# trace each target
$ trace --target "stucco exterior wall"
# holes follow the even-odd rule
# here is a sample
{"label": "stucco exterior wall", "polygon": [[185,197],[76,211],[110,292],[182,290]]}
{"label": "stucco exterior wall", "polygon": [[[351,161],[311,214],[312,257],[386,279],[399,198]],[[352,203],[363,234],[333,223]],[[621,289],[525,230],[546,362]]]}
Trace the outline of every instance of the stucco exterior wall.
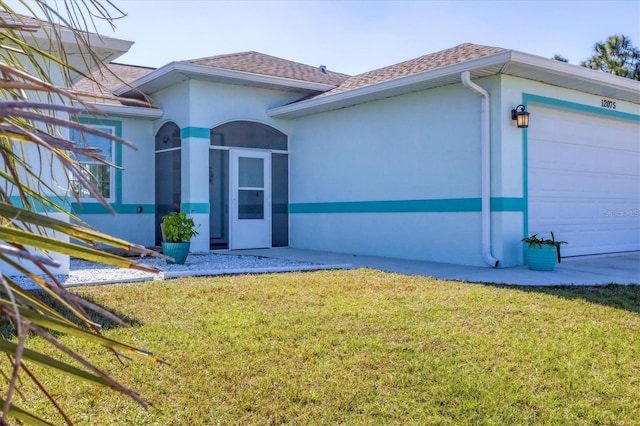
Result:
{"label": "stucco exterior wall", "polygon": [[209,250],[210,223],[209,218],[210,209],[209,202],[209,129],[231,121],[242,120],[253,121],[269,125],[286,134],[290,134],[292,123],[288,121],[269,117],[266,112],[270,107],[285,104],[301,98],[302,94],[245,86],[224,84],[202,81],[190,80],[157,93],[153,98],[164,110],[164,117],[156,122],[154,134],[165,121],[173,121],[180,127],[182,140],[182,190],[182,210],[191,215],[196,223],[199,235],[192,239],[191,250],[195,252]]}
{"label": "stucco exterior wall", "polygon": [[[391,98],[295,120],[291,148],[291,186],[290,245],[295,247],[486,266],[481,255],[480,213],[476,203],[480,196],[480,98],[459,84]],[[491,251],[503,267],[523,264],[521,239],[524,235],[527,205],[524,188],[526,169],[524,148],[525,130],[517,128],[510,118],[510,111],[531,95],[547,97],[594,107],[600,107],[602,97],[506,75],[499,75],[473,81],[489,92],[491,99]],[[638,105],[617,100],[618,111],[638,114]],[[535,126],[535,116],[531,115],[531,126]]]}
{"label": "stucco exterior wall", "polygon": [[[152,244],[154,237],[154,135],[163,123],[173,121],[181,128],[183,152],[182,205],[198,222],[200,235],[193,240],[192,251],[209,250],[209,204],[208,171],[209,129],[230,121],[247,120],[264,123],[289,135],[289,243],[291,247],[485,266],[481,250],[481,183],[480,96],[459,84],[417,92],[291,120],[269,118],[266,112],[270,107],[286,104],[300,98],[300,94],[249,87],[191,80],[154,94],[154,101],[163,108],[164,116],[156,121],[111,117],[122,122],[122,136],[138,145],[139,151],[124,149],[122,155],[123,174],[118,207],[121,215],[83,214],[82,218],[98,229],[143,244]],[[491,99],[491,251],[503,267],[522,264],[522,238],[525,232],[526,213],[524,146],[526,131],[517,128],[510,118],[510,111],[531,96],[540,96],[592,106],[600,105],[601,97],[505,75],[498,75],[473,81],[489,92]],[[639,115],[640,106],[617,100],[618,110]],[[536,117],[532,113],[530,126],[535,126]]]}
{"label": "stucco exterior wall", "polygon": [[[25,185],[35,189],[42,195],[50,198],[64,208],[68,208],[66,188],[61,188],[67,181],[67,175],[66,170],[61,163],[53,158],[50,154],[30,143],[22,144],[14,143],[15,150],[29,167],[29,173],[25,173],[22,168],[18,167],[18,177]],[[61,66],[45,58],[37,57],[37,61],[43,69],[47,69],[52,83],[58,85],[64,85],[65,81],[63,77]],[[50,257],[61,266],[48,268],[55,274],[67,274],[69,269],[69,256],[58,253],[44,253],[27,247],[27,249],[36,254]],[[0,183],[5,193],[10,194],[12,203],[17,206],[23,207],[22,202],[14,186],[1,177]],[[43,209],[40,203],[33,203],[32,210],[58,220],[69,222],[68,215],[53,212],[48,209]],[[0,271],[6,275],[22,275],[15,269],[0,261]],[[35,273],[41,273],[40,269],[28,261],[16,259],[20,265]],[[47,230],[48,235],[65,242],[69,242],[69,236]],[[33,101],[42,102],[47,102],[46,95],[29,93]],[[26,67],[32,75],[38,75],[30,61],[24,61],[22,65]],[[68,113],[60,111],[55,115],[62,119],[68,119]],[[62,103],[61,99],[53,95],[48,101],[55,103]],[[59,127],[58,131],[64,135],[68,135],[68,129]],[[46,186],[40,184],[33,176],[38,176]],[[45,125],[40,125],[43,130]],[[34,125],[38,125],[37,120]]]}
{"label": "stucco exterior wall", "polygon": [[276,119],[269,117],[266,112],[269,108],[289,103],[302,98],[303,94],[244,86],[193,80],[188,80],[155,93],[152,97],[154,103],[162,108],[164,113],[163,117],[155,122],[154,131],[158,130],[165,121],[173,121],[182,129],[190,127],[209,129],[230,121],[241,120],[255,121],[270,125],[286,134],[289,133],[292,124],[289,120]]}
{"label": "stucco exterior wall", "polygon": [[[527,206],[525,189],[527,169],[524,149],[527,132],[517,128],[514,121],[510,120],[510,111],[520,104],[526,103],[530,95],[546,97],[552,101],[569,102],[574,103],[586,110],[590,108],[600,108],[603,97],[507,75],[499,76],[501,88],[499,98],[494,96],[492,110],[498,109],[498,115],[501,119],[492,121],[492,138],[494,133],[500,134],[500,144],[492,144],[493,177],[492,182],[492,193],[511,199],[520,211],[496,213],[492,214],[494,253],[506,265],[519,265],[523,263],[521,238],[527,233],[526,228]],[[624,101],[616,100],[616,111],[639,115],[640,106]],[[531,113],[529,127],[536,126],[536,115]]]}
{"label": "stucco exterior wall", "polygon": [[[483,265],[480,241],[481,236],[479,202],[481,194],[480,171],[480,97],[460,84],[418,92],[297,119],[292,135],[290,147],[290,245],[294,247],[477,265]],[[485,82],[490,92],[499,89],[499,83],[489,80]]]}
{"label": "stucco exterior wall", "polygon": [[111,115],[108,120],[121,123],[122,137],[133,144],[139,149],[135,150],[125,146],[121,146],[121,161],[122,171],[116,173],[115,201],[111,204],[117,214],[113,215],[108,213],[99,203],[85,202],[75,208],[80,218],[94,228],[111,235],[139,244],[148,246],[154,244],[154,205],[155,201],[154,164],[154,138],[152,121],[133,118],[118,117]]}

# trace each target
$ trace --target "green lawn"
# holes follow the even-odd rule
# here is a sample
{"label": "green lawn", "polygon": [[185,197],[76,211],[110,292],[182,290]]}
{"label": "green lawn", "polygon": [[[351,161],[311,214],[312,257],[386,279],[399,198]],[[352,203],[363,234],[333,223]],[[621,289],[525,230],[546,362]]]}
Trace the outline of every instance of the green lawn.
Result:
{"label": "green lawn", "polygon": [[[76,292],[131,320],[134,328],[109,327],[107,335],[149,350],[170,364],[157,366],[137,359],[122,365],[98,348],[83,347],[100,366],[142,394],[154,407],[146,411],[119,394],[41,372],[41,376],[77,424],[111,425],[292,424],[427,424],[446,425],[583,424],[632,425],[640,420],[640,290],[639,286],[595,288],[520,288],[452,282],[366,270],[354,270],[171,280],[147,283],[80,288]],[[44,399],[18,398],[14,401],[57,423],[62,423]],[[64,338],[73,347],[77,342]]]}

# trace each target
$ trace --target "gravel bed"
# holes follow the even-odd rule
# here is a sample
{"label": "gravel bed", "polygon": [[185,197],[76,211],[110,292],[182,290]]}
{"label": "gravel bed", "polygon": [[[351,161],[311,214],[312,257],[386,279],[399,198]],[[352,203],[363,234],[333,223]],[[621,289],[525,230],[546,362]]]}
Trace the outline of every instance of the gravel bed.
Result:
{"label": "gravel bed", "polygon": [[[328,265],[324,265],[308,262],[253,256],[219,254],[215,253],[205,254],[194,253],[189,255],[185,265],[167,264],[165,260],[153,258],[140,258],[138,262],[158,268],[160,272],[156,274],[137,270],[117,268],[76,259],[70,259],[70,273],[66,275],[57,275],[56,278],[65,286],[92,285],[125,282],[135,282],[155,280],[185,276],[224,275],[222,274],[275,272],[301,270],[325,269]],[[13,280],[24,288],[31,289],[40,288],[24,277],[16,276]]]}

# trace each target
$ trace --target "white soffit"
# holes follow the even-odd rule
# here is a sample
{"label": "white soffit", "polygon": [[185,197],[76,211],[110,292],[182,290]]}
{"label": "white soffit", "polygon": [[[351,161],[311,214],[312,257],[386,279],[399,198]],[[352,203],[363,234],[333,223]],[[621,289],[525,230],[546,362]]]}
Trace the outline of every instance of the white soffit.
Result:
{"label": "white soffit", "polygon": [[[79,44],[73,31],[65,28],[60,28],[59,33],[61,41],[65,47],[65,52],[69,64],[84,73],[90,74],[97,68],[97,64],[92,59],[83,46]],[[97,58],[103,63],[108,63],[116,59],[126,53],[134,43],[130,41],[108,37],[92,33],[85,33],[88,42]],[[45,50],[52,50],[51,41],[56,39],[49,29],[41,28],[32,35],[38,42],[38,48]],[[71,78],[74,83],[85,77],[79,73],[71,72]]]}
{"label": "white soffit", "polygon": [[[109,115],[109,116],[132,117],[143,119],[149,119],[151,120],[161,118],[163,115],[163,110],[159,108],[140,107],[124,105],[95,103],[91,104],[101,112]],[[97,118],[101,118],[98,112],[87,111],[88,114],[95,113]]]}
{"label": "white soffit", "polygon": [[595,70],[554,60],[527,54],[520,52],[512,51],[512,59],[502,73],[537,81],[552,85],[571,89],[600,96],[622,100],[633,103],[640,104],[640,81],[634,80]]}
{"label": "white soffit", "polygon": [[494,75],[502,73],[610,98],[618,99],[640,104],[640,82],[589,69],[582,67],[511,50],[499,53],[399,78],[365,86],[331,95],[321,96],[311,99],[269,109],[267,115],[277,118],[291,119],[322,112],[348,107],[362,103],[441,86],[460,83],[460,72],[469,70],[473,79]]}

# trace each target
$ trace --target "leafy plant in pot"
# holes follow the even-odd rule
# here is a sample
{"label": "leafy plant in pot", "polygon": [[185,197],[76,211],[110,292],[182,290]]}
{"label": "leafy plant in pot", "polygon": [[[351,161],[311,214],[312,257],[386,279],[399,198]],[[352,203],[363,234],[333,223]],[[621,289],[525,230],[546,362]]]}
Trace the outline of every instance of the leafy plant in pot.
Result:
{"label": "leafy plant in pot", "polygon": [[188,255],[190,247],[190,240],[199,233],[195,230],[196,225],[193,219],[189,217],[183,212],[173,212],[163,218],[161,229],[163,238],[162,247],[164,255],[173,258],[173,261],[167,259],[167,264],[184,264]]}
{"label": "leafy plant in pot", "polygon": [[550,232],[551,239],[538,238],[538,234],[534,234],[521,240],[525,243],[524,250],[524,256],[525,264],[529,265],[529,269],[538,270],[551,271],[555,269],[556,263],[561,263],[561,254],[560,250],[561,244],[567,244],[567,241],[556,241],[553,232]]}

